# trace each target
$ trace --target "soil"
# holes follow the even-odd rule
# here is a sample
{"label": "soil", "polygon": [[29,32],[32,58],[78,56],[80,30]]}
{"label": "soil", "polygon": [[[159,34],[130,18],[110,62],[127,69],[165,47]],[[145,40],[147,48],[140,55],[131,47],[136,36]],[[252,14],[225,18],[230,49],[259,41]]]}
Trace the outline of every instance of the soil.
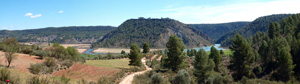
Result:
{"label": "soil", "polygon": [[[10,67],[20,71],[30,73],[28,69],[29,68],[31,64],[40,63],[44,62],[45,61],[39,58],[41,57],[35,56],[30,56],[26,54],[24,54],[16,53],[15,55],[17,56],[15,60],[13,60]],[[4,66],[7,66],[7,62],[5,58],[5,53],[1,51],[0,52],[0,62],[1,60],[0,64]]]}
{"label": "soil", "polygon": [[64,75],[65,76],[72,79],[80,79],[84,78],[85,80],[94,81],[96,82],[98,79],[105,75],[110,76],[114,75],[115,73],[119,72],[119,70],[107,68],[94,66],[90,65],[83,64],[77,63],[75,63],[72,67],[65,70],[61,70],[53,73],[52,75],[54,76],[58,76],[60,77]]}

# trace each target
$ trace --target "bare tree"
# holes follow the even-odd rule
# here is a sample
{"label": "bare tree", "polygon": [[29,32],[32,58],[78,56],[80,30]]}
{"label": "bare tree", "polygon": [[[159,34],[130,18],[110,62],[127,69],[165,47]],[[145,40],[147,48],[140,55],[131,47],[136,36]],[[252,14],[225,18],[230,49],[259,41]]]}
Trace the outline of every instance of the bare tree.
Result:
{"label": "bare tree", "polygon": [[12,61],[16,59],[15,51],[13,49],[9,49],[6,53],[5,51],[5,57],[8,63],[7,67],[10,67]]}

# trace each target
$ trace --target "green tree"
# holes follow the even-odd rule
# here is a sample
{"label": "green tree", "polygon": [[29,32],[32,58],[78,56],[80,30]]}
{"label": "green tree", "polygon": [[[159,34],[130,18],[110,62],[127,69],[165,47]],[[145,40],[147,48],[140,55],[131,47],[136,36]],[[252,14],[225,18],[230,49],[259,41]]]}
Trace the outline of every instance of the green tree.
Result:
{"label": "green tree", "polygon": [[194,74],[197,78],[198,84],[203,84],[205,83],[205,79],[207,79],[213,70],[213,69],[215,66],[214,62],[212,61],[214,60],[209,59],[209,57],[206,52],[205,50],[201,49],[197,52],[196,58],[195,56],[194,68],[195,68]]}
{"label": "green tree", "polygon": [[225,54],[223,50],[221,48],[220,53],[222,55],[224,55]]}
{"label": "green tree", "polygon": [[109,51],[107,54],[108,59],[112,59],[113,57],[111,53]]}
{"label": "green tree", "polygon": [[142,66],[141,57],[141,53],[140,49],[137,44],[136,45],[135,43],[131,45],[130,50],[131,48],[129,55],[130,62],[129,65],[134,66]]}
{"label": "green tree", "polygon": [[185,70],[181,70],[177,73],[177,77],[176,75],[175,78],[173,81],[174,84],[190,84],[191,83],[191,79],[189,73]]}
{"label": "green tree", "polygon": [[245,76],[249,78],[251,78],[255,77],[255,76],[252,71],[252,66],[251,66],[254,62],[255,59],[252,48],[251,47],[248,43],[241,35],[237,34],[232,40],[233,43],[231,47],[228,47],[233,51],[233,55],[230,62],[232,63],[229,66],[230,69],[235,72],[233,75],[233,76],[236,80],[240,80],[243,76]]}
{"label": "green tree", "polygon": [[275,37],[280,35],[280,27],[279,23],[275,22],[272,22],[269,24],[268,35],[270,38],[271,39],[275,38]]}
{"label": "green tree", "polygon": [[163,80],[162,76],[158,73],[157,73],[152,76],[151,77],[151,84],[163,84]]}
{"label": "green tree", "polygon": [[211,52],[209,56],[209,57],[211,60],[212,58],[215,63],[215,70],[218,71],[218,67],[220,66],[222,59],[222,57],[217,49],[213,46],[211,48]]}
{"label": "green tree", "polygon": [[185,47],[182,40],[175,35],[171,35],[169,39],[169,40],[166,45],[168,53],[167,51],[167,53],[169,64],[168,62],[168,67],[172,69],[174,71],[176,71],[180,69],[186,67],[182,65],[184,65],[185,54],[184,56],[184,49]]}
{"label": "green tree", "polygon": [[279,52],[279,57],[278,61],[279,65],[277,73],[274,75],[276,75],[276,79],[278,80],[285,81],[285,82],[290,80],[293,72],[293,68],[294,69],[296,65],[293,64],[293,61],[292,56],[291,56],[289,47],[285,47],[280,49],[282,50]]}
{"label": "green tree", "polygon": [[143,46],[143,53],[148,53],[150,51],[149,44],[148,43],[144,43]]}
{"label": "green tree", "polygon": [[121,52],[121,54],[125,55],[123,54],[127,53],[123,50]]}

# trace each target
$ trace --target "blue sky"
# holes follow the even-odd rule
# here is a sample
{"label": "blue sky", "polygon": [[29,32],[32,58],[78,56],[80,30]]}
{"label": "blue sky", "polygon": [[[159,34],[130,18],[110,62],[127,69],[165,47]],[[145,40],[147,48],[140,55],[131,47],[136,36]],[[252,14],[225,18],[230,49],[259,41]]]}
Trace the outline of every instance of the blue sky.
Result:
{"label": "blue sky", "polygon": [[219,23],[239,21],[251,21],[258,17],[273,14],[290,13],[294,14],[300,12],[299,7],[300,0],[0,0],[0,30],[6,29],[9,30],[15,30],[32,29],[48,27],[75,26],[95,26],[100,25],[119,26],[120,24],[128,19],[142,17],[160,18],[162,17],[166,18],[167,17],[178,20],[184,23],[190,24],[201,23]]}

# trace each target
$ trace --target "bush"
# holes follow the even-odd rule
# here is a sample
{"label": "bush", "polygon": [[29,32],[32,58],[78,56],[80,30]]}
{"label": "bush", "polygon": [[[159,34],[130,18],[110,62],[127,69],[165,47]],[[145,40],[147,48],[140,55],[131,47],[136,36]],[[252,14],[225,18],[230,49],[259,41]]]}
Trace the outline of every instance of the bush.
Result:
{"label": "bush", "polygon": [[25,46],[24,49],[21,50],[22,53],[27,54],[31,54],[33,51],[30,46]]}
{"label": "bush", "polygon": [[40,78],[36,76],[35,77],[31,77],[33,78],[27,80],[27,84],[50,84],[51,82],[51,81],[47,79],[49,78]]}
{"label": "bush", "polygon": [[37,63],[35,64],[31,64],[29,68],[30,72],[34,74],[38,74],[42,73],[43,69],[43,66],[45,66],[41,63]]}
{"label": "bush", "polygon": [[67,68],[69,68],[75,63],[73,61],[69,60],[65,60],[60,64],[63,66],[67,66]]}
{"label": "bush", "polygon": [[224,84],[222,76],[218,73],[210,75],[207,79],[207,83],[210,84]]}
{"label": "bush", "polygon": [[191,83],[191,79],[189,73],[185,70],[180,70],[177,75],[173,81],[173,84],[190,84]]}
{"label": "bush", "polygon": [[163,79],[161,75],[158,73],[157,73],[151,77],[151,83],[154,84],[162,84],[163,83]]}
{"label": "bush", "polygon": [[42,58],[42,59],[47,56],[47,52],[42,50],[34,50],[32,54],[38,56]]}
{"label": "bush", "polygon": [[109,77],[105,75],[98,80],[98,84],[112,84],[112,83]]}
{"label": "bush", "polygon": [[53,67],[57,66],[56,60],[53,58],[48,57],[45,62],[44,62],[47,67]]}
{"label": "bush", "polygon": [[6,82],[6,80],[10,78],[10,72],[7,68],[4,68],[0,69],[0,80]]}
{"label": "bush", "polygon": [[71,80],[63,75],[60,80],[62,84],[68,84],[70,81]]}

